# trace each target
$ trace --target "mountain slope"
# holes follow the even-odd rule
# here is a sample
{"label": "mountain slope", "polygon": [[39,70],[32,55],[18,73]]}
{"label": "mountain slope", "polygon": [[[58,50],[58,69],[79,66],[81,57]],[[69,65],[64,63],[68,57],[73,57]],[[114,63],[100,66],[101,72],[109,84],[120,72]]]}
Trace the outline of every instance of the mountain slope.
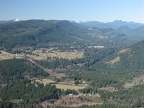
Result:
{"label": "mountain slope", "polygon": [[27,20],[29,21],[25,21],[13,22],[4,24],[0,24],[0,36],[1,34],[0,40],[0,44],[1,46],[10,47],[14,47],[19,45],[30,46],[34,46],[40,44],[42,44],[52,42],[64,43],[65,42],[74,42],[86,37],[85,35],[88,30],[84,28],[79,27],[77,24],[74,24],[67,21],[63,21],[51,20],[47,21],[43,20]]}
{"label": "mountain slope", "polygon": [[143,28],[144,24],[140,23],[133,22],[129,22],[118,20],[116,20],[112,22],[106,22],[108,23],[103,22],[93,21],[81,22],[80,24],[87,26],[89,28],[90,28],[94,27],[103,29],[106,28],[111,28],[121,33],[121,34],[125,34],[126,36],[125,40],[123,41],[124,43],[122,44],[125,44],[126,42],[127,46],[128,46],[138,42],[144,39],[144,35],[142,34],[144,34],[144,30]]}
{"label": "mountain slope", "polygon": [[106,22],[108,23],[103,22],[93,21],[82,22],[81,24],[82,24],[89,27],[95,27],[102,28],[106,28],[110,27],[111,28],[116,29],[122,26],[127,26],[131,29],[135,29],[141,26],[144,26],[144,24],[133,22],[129,22],[118,20],[116,20],[112,22]]}
{"label": "mountain slope", "polygon": [[27,77],[39,77],[46,76],[50,75],[41,69],[37,67],[31,63],[26,61],[22,59],[9,59],[11,60],[6,60],[0,61],[0,84],[1,82],[4,83],[20,80],[25,79],[27,79]]}
{"label": "mountain slope", "polygon": [[83,25],[65,20],[60,21],[58,20],[47,20],[49,21],[43,20],[29,20],[25,21],[11,22],[8,23],[0,24],[0,43],[1,49],[7,48],[10,49],[19,46],[37,46],[35,47],[47,46],[53,44],[55,45],[56,42],[57,46],[59,44],[67,44],[71,45],[76,44],[93,44],[93,43],[98,45],[102,43],[103,44],[105,45],[113,43],[120,43],[124,40],[128,38],[127,37],[124,33],[118,31],[111,28],[89,28]]}
{"label": "mountain slope", "polygon": [[144,69],[144,57],[143,55],[144,51],[143,47],[144,49],[144,41],[142,41],[138,43],[133,45],[132,46],[115,53],[107,57],[100,62],[96,64],[92,67],[100,71],[103,70],[111,71],[122,72],[129,72],[139,70],[137,71]]}

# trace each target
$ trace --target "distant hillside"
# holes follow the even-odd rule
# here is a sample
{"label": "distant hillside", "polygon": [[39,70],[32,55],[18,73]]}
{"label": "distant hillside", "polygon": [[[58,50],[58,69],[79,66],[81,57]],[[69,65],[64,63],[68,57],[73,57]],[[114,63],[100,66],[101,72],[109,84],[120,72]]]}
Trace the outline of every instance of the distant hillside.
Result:
{"label": "distant hillside", "polygon": [[144,26],[140,26],[142,27],[139,27],[133,30],[131,33],[132,34],[136,36],[137,34],[137,36],[141,36],[142,39],[144,39]]}
{"label": "distant hillside", "polygon": [[142,41],[138,43],[133,45],[132,46],[115,53],[107,57],[100,62],[94,65],[93,68],[95,68],[96,70],[103,71],[101,70],[110,71],[125,72],[138,71],[144,69],[144,55],[143,57],[144,51],[144,41]]}
{"label": "distant hillside", "polygon": [[109,27],[115,29],[116,29],[122,26],[127,26],[131,29],[135,29],[141,26],[144,26],[144,24],[133,22],[129,22],[118,20],[116,20],[112,22],[105,22],[91,21],[84,22],[80,23],[86,26],[91,27],[105,28]]}
{"label": "distant hillside", "polygon": [[0,38],[0,45],[3,46],[7,47],[22,46],[35,46],[35,45],[47,43],[54,42],[62,43],[67,42],[75,42],[80,40],[84,40],[82,38],[86,37],[85,35],[88,30],[84,28],[79,27],[77,24],[74,24],[67,21],[61,21],[51,20],[47,21],[41,20],[28,20],[28,21],[10,22],[11,23],[0,24],[0,33],[1,37]]}
{"label": "distant hillside", "polygon": [[118,34],[118,31],[121,35],[122,34],[126,35],[126,38],[128,38],[123,41],[124,43],[122,44],[125,44],[125,42],[128,46],[138,42],[142,40],[144,40],[144,31],[143,27],[144,29],[144,24],[140,23],[133,22],[129,22],[118,20],[115,21],[111,22],[103,22],[93,21],[83,22],[79,23],[88,27],[88,28],[92,28],[92,27],[104,29],[104,28],[108,29],[106,28],[111,28],[117,31]]}
{"label": "distant hillside", "polygon": [[107,45],[108,44],[115,43],[119,43],[125,39],[127,39],[127,36],[123,33],[118,31],[111,28],[97,28],[93,27],[91,28],[87,28],[86,26],[72,22],[65,20],[60,21],[58,20],[47,20],[49,21],[43,20],[26,20],[28,21],[24,21],[12,22],[0,24],[0,44],[1,48],[9,48],[9,49],[13,48],[17,46],[43,46],[51,44],[56,44],[54,43],[60,44],[58,43],[65,44],[82,44],[80,43],[87,44],[94,43]]}
{"label": "distant hillside", "polygon": [[[144,32],[143,27],[137,27],[143,24],[135,23],[130,23],[119,21],[117,21],[109,23],[103,23],[105,27],[95,27],[95,23],[102,25],[101,24],[100,22],[88,22],[93,25],[89,27],[85,26],[85,24],[72,22],[65,20],[47,20],[49,21],[43,20],[28,20],[26,21],[16,21],[18,22],[13,21],[9,21],[5,23],[0,23],[0,48],[3,49],[10,49],[19,46],[32,46],[39,47],[51,45],[57,45],[61,44],[62,45],[67,44],[71,45],[76,44],[88,44],[105,45],[105,46],[109,45],[119,47],[125,47],[141,40],[144,39],[144,35],[143,37]],[[108,26],[108,25],[112,25],[113,26]],[[137,29],[131,29],[133,28],[132,27]],[[117,29],[114,28],[116,27]]]}
{"label": "distant hillside", "polygon": [[[124,34],[124,33],[117,30],[115,30],[111,28],[99,28],[93,27],[88,29],[92,30],[91,31],[91,36],[94,37],[98,37],[102,39],[107,39],[105,38],[112,39],[120,37],[122,38],[123,36],[123,38],[127,36]],[[90,34],[90,33],[89,32],[89,34]]]}

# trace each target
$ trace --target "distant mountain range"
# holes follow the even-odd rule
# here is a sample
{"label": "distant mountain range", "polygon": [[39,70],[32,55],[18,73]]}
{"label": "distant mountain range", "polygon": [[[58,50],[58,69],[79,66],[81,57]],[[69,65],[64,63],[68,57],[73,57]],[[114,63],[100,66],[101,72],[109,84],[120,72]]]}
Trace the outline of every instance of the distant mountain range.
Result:
{"label": "distant mountain range", "polygon": [[79,23],[89,27],[93,27],[104,28],[108,28],[109,27],[114,29],[118,29],[120,27],[126,26],[131,29],[135,29],[139,27],[144,26],[144,24],[140,23],[132,22],[128,22],[120,20],[116,20],[112,22],[106,22],[108,23],[103,22],[93,21],[81,22]]}
{"label": "distant mountain range", "polygon": [[127,43],[131,42],[129,43],[135,43],[144,39],[144,25],[143,23],[129,22],[118,20],[116,20],[112,22],[103,23],[105,22],[91,21],[84,22],[80,22],[78,23],[84,25],[89,28],[90,28],[94,27],[103,29],[106,28],[111,28],[119,32],[124,34],[125,35],[126,35],[128,41],[127,42]]}
{"label": "distant mountain range", "polygon": [[5,23],[14,22],[21,21],[21,20],[17,18],[15,19],[5,21],[7,20],[0,20],[0,24]]}
{"label": "distant mountain range", "polygon": [[144,39],[144,24],[137,23],[131,22],[116,21],[107,23],[103,23],[94,21],[79,23],[69,21],[65,20],[31,20],[23,21],[16,19],[17,20],[5,21],[1,21],[0,24],[0,46],[4,47],[5,48],[12,48],[16,46],[39,46],[51,44],[56,43],[67,44],[65,43],[72,44],[70,43],[81,44],[79,43],[88,44],[93,44],[91,43],[97,44],[101,44],[106,45],[111,43],[116,46],[119,44],[123,45],[128,44],[128,45],[139,41],[143,39]]}
{"label": "distant mountain range", "polygon": [[[70,21],[68,22],[75,23],[85,25],[85,26],[90,27],[105,28],[110,28],[117,29],[121,27],[127,27],[131,29],[135,29],[139,27],[144,26],[144,23],[131,22],[133,21],[129,22],[120,20],[116,20],[112,22],[106,22],[92,21],[84,21],[86,22],[80,21]],[[21,20],[17,18],[15,19],[10,20],[4,21],[6,20],[1,20],[0,23],[5,23],[12,22],[23,21],[25,20]]]}

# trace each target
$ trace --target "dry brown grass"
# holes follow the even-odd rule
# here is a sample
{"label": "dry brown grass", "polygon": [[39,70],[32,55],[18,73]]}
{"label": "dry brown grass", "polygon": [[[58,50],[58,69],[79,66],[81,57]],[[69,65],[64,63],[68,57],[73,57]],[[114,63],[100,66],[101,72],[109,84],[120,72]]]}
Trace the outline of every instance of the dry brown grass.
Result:
{"label": "dry brown grass", "polygon": [[26,56],[35,60],[46,60],[46,57],[42,55],[41,56],[31,55],[30,54],[26,55]]}
{"label": "dry brown grass", "polygon": [[[51,58],[55,58],[53,57],[59,58],[68,59],[83,58],[84,54],[84,51],[75,51],[77,50],[71,51],[67,51],[63,52],[56,50],[49,51],[43,52],[43,49],[38,49],[40,50],[36,50],[32,52],[34,54],[27,54],[26,56],[33,59],[36,60],[45,60],[50,57]],[[18,59],[26,57],[25,56],[24,54],[12,54],[4,51],[0,51],[1,52],[0,55],[0,60],[3,60],[16,58]],[[49,49],[44,49],[47,50]]]}
{"label": "dry brown grass", "polygon": [[92,96],[86,95],[88,96],[73,95],[70,96],[70,95],[63,96],[59,99],[54,102],[53,104],[48,102],[49,101],[47,101],[40,103],[44,108],[48,108],[46,107],[49,106],[54,107],[52,106],[56,107],[57,106],[66,107],[71,108],[69,107],[75,108],[73,107],[78,108],[84,105],[91,106],[98,105],[102,105],[103,103],[100,99],[100,98],[99,94],[94,94],[96,95],[90,95]]}
{"label": "dry brown grass", "polygon": [[51,58],[55,58],[53,57],[59,58],[68,59],[83,58],[84,54],[84,52],[82,51],[72,51],[68,52],[68,51],[63,52],[57,51],[46,52],[42,52],[41,48],[40,50],[36,50],[32,52],[34,53],[31,55],[29,54],[26,56],[34,59],[37,60],[45,60],[50,57]]}
{"label": "dry brown grass", "polygon": [[[86,88],[88,86],[86,84],[81,86],[77,86],[72,84],[63,84],[66,82],[61,82],[57,84],[55,84],[57,88],[65,90],[69,89],[72,90],[77,90]],[[56,83],[56,82],[50,79],[36,79],[35,81],[45,85],[52,83]],[[31,82],[34,83],[34,81]]]}
{"label": "dry brown grass", "polygon": [[105,63],[109,63],[113,65],[114,64],[118,62],[119,60],[120,62],[120,57],[118,56],[112,60],[108,62]]}
{"label": "dry brown grass", "polygon": [[55,84],[57,88],[67,90],[68,89],[73,90],[77,90],[86,88],[86,86],[75,86],[71,85],[59,84]]}
{"label": "dry brown grass", "polygon": [[24,54],[12,54],[4,51],[0,51],[1,52],[0,56],[0,60],[4,60],[16,58],[19,59],[24,58]]}
{"label": "dry brown grass", "polygon": [[57,51],[43,52],[42,49],[37,50],[33,51],[33,55],[26,55],[34,59],[38,60],[43,59],[47,59],[48,57],[53,58],[54,57],[68,59],[83,58],[84,54],[84,52],[82,51],[68,51],[70,52],[67,51],[63,52]]}
{"label": "dry brown grass", "polygon": [[122,54],[127,52],[131,50],[129,48],[125,48],[127,49],[124,49],[118,52],[117,54]]}
{"label": "dry brown grass", "polygon": [[124,88],[129,89],[127,88],[131,88],[138,85],[144,84],[144,75],[141,76],[133,78],[134,79],[129,82],[127,82],[124,84]]}
{"label": "dry brown grass", "polygon": [[129,51],[131,50],[128,48],[121,50],[117,53],[118,56],[112,60],[105,63],[113,64],[112,65],[120,61],[120,57],[119,54],[123,54],[128,52]]}
{"label": "dry brown grass", "polygon": [[82,53],[84,52],[56,52],[54,53],[48,53],[47,56],[50,57],[55,57],[62,58],[69,59],[82,58],[84,54]]}
{"label": "dry brown grass", "polygon": [[47,85],[45,84],[55,83],[55,81],[48,79],[40,79],[42,80],[36,79],[35,81],[42,84]]}
{"label": "dry brown grass", "polygon": [[99,90],[107,91],[112,92],[114,92],[119,91],[113,87],[101,87],[103,88],[99,88]]}

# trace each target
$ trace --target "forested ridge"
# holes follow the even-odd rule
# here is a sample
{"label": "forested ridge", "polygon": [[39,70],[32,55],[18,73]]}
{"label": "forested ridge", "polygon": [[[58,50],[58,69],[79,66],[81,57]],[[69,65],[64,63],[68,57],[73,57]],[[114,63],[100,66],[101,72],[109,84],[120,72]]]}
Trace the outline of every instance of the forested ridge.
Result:
{"label": "forested ridge", "polygon": [[[6,101],[11,101],[11,102],[20,104],[19,108],[20,107],[35,107],[37,103],[42,102],[46,100],[54,99],[58,99],[61,94],[61,90],[56,88],[56,87],[52,85],[48,85],[44,86],[43,84],[39,84],[37,83],[36,85],[31,83],[31,81],[23,80],[25,81],[14,82],[16,83],[10,84],[7,86],[6,86],[1,90],[0,95],[1,99],[5,102]],[[15,107],[19,107],[17,106],[15,105]],[[2,108],[2,103],[1,106]]]}
{"label": "forested ridge", "polygon": [[12,59],[8,60],[0,61],[0,71],[1,81],[8,82],[17,80],[26,79],[23,77],[28,76],[33,77],[37,77],[44,76],[42,77],[48,76],[48,73],[45,72],[39,68],[34,66],[34,65],[31,64],[22,59]]}
{"label": "forested ridge", "polygon": [[[12,48],[16,46],[37,46],[43,44],[55,42],[59,43],[66,42],[71,42],[76,41],[78,40],[72,37],[75,36],[78,38],[83,35],[88,31],[86,28],[82,28],[77,25],[78,24],[73,24],[67,21],[62,21],[52,20],[48,21],[40,20],[30,20],[26,21],[14,22],[2,24],[0,26],[0,36],[1,34],[0,41],[1,39],[0,43],[3,47],[8,48]],[[85,37],[84,35],[83,37]]]}
{"label": "forested ridge", "polygon": [[[144,45],[144,41],[142,41],[140,42],[135,44],[130,47],[124,49],[118,52],[118,51],[115,53],[107,57],[97,64],[94,64],[96,65],[92,67],[99,68],[99,66],[102,70],[101,66],[102,67],[104,67],[103,69],[108,69],[110,71],[125,72],[135,71],[142,70],[144,69],[144,65],[142,64],[144,64],[143,60],[144,62],[144,57],[143,55],[144,51],[143,49]],[[110,61],[115,60],[117,59],[115,58],[119,58],[119,60],[113,63]],[[120,52],[123,51],[125,52]]]}
{"label": "forested ridge", "polygon": [[[0,41],[1,49],[3,49],[5,48],[9,50],[12,48],[20,46],[33,46],[40,47],[44,46],[46,47],[52,44],[61,44],[66,43],[74,45],[73,44],[73,43],[78,44],[99,43],[97,44],[111,44],[123,46],[127,44],[128,45],[129,45],[140,40],[140,38],[137,38],[137,40],[135,40],[136,36],[141,36],[143,33],[143,31],[138,35],[134,33],[134,35],[128,34],[115,28],[116,29],[112,28],[108,27],[108,28],[89,27],[82,25],[84,24],[80,24],[73,22],[72,22],[65,20],[47,20],[49,21],[43,20],[28,20],[26,21],[13,22],[5,23],[0,24],[0,36],[1,34]],[[137,27],[136,32],[142,29]]]}

